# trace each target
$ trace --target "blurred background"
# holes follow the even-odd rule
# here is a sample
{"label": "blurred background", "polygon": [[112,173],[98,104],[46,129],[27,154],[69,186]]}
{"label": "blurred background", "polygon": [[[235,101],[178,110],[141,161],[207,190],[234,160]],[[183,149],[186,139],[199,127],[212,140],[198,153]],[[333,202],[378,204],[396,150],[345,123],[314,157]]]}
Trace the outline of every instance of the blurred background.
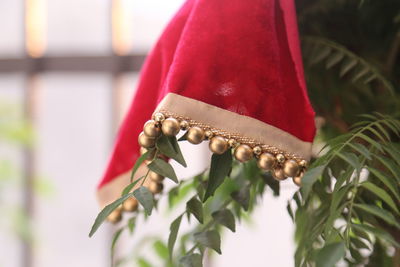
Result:
{"label": "blurred background", "polygon": [[[110,266],[110,251],[111,239],[114,229],[111,225],[103,225],[94,238],[88,239],[88,232],[99,210],[95,196],[95,188],[107,163],[117,128],[133,96],[142,63],[164,26],[183,2],[181,0],[0,0],[0,247],[0,267],[67,267]],[[252,222],[240,225],[235,234],[226,233],[222,246],[223,255],[210,260],[206,266],[293,266],[294,243],[293,238],[293,225],[286,211],[286,202],[297,188],[289,181],[282,184],[280,198],[275,198],[269,193],[254,214]],[[134,256],[125,266],[140,266],[135,257],[140,255],[152,262],[157,262],[157,255],[142,241],[150,236],[159,235],[166,241],[170,221],[162,209],[146,223],[138,223],[134,238],[125,237],[118,245],[117,254],[122,257],[127,253]],[[189,176],[205,167],[198,158],[209,157],[207,150],[199,147],[197,152],[184,149],[185,158],[190,158],[189,170],[180,170],[181,176]]]}

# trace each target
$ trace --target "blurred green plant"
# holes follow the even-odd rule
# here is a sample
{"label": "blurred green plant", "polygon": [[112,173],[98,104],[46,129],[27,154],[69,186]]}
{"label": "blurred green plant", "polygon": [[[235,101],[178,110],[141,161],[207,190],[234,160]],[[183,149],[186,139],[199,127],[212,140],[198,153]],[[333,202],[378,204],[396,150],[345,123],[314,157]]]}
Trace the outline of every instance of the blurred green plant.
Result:
{"label": "blurred green plant", "polygon": [[[304,179],[304,187],[294,195],[294,200],[288,205],[297,207],[295,214],[297,251],[295,256],[296,266],[334,266],[340,260],[344,261],[350,266],[400,266],[400,194],[400,173],[399,132],[400,100],[399,93],[400,71],[399,59],[400,45],[400,2],[395,0],[372,1],[314,0],[308,1],[302,0],[297,2],[298,8],[300,34],[302,38],[304,63],[308,89],[311,100],[318,116],[322,117],[325,123],[319,131],[319,139],[327,144],[309,170]],[[372,114],[359,117],[358,114]]]}
{"label": "blurred green plant", "polygon": [[31,240],[31,235],[29,218],[20,203],[7,201],[5,198],[10,195],[7,193],[15,189],[15,192],[21,191],[23,173],[16,163],[16,157],[12,157],[12,152],[16,149],[31,146],[32,142],[32,133],[31,129],[24,119],[22,114],[20,114],[15,106],[2,102],[0,105],[0,145],[3,149],[0,155],[0,209],[3,215],[0,220],[0,227],[8,233],[13,233],[18,237],[27,241]]}
{"label": "blurred green plant", "polygon": [[[399,82],[400,76],[399,56],[400,46],[400,0],[363,1],[335,0],[297,0],[299,24],[309,95],[317,114],[324,123],[319,129],[317,140],[325,146],[315,157],[303,180],[303,185],[288,203],[287,210],[296,225],[295,238],[297,247],[295,257],[295,266],[335,266],[340,262],[349,266],[369,266],[396,267],[400,266],[400,114]],[[230,149],[223,155],[212,155],[211,169],[186,182],[178,181],[171,166],[151,169],[171,179],[178,184],[168,192],[169,204],[173,210],[180,202],[186,202],[186,208],[171,224],[168,242],[157,239],[154,248],[167,267],[174,266],[195,267],[202,266],[206,250],[221,253],[221,229],[228,229],[234,233],[237,221],[249,216],[266,189],[270,188],[274,195],[279,195],[279,184],[267,173],[260,172],[254,160],[242,165],[233,160]],[[94,233],[110,212],[128,197],[135,196],[149,215],[156,204],[146,188],[141,188],[131,194],[127,189],[121,198],[103,210],[97,218],[90,235]],[[158,153],[165,154],[185,166],[176,139],[159,138],[157,147]],[[184,218],[192,222],[193,229],[180,234],[180,225]],[[140,211],[119,230],[133,229],[132,220],[144,213]],[[154,266],[150,261],[140,257],[136,263],[142,267]],[[112,248],[122,232],[117,231]],[[147,155],[137,161],[142,161]]]}

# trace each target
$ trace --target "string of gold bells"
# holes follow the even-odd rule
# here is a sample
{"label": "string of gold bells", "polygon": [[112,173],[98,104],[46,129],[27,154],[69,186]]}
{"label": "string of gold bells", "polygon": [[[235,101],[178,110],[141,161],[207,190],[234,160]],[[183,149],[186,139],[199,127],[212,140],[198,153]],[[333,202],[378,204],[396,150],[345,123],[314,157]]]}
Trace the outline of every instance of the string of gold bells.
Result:
{"label": "string of gold bells", "polygon": [[[229,149],[234,149],[234,156],[238,161],[243,162],[256,158],[259,168],[265,171],[270,171],[272,175],[276,180],[281,181],[291,177],[293,181],[296,185],[300,186],[305,171],[308,165],[307,161],[289,153],[285,153],[276,148],[267,145],[257,144],[253,141],[242,138],[208,126],[190,119],[177,116],[173,116],[164,112],[159,112],[154,114],[152,120],[147,121],[144,125],[143,130],[138,137],[138,141],[141,147],[141,154],[144,154],[147,150],[155,147],[156,139],[162,134],[169,136],[176,136],[181,130],[186,131],[186,140],[192,144],[199,144],[206,140],[209,140],[209,149],[216,154],[222,154]],[[115,210],[108,216],[108,220],[113,223],[119,222],[122,218],[122,212],[135,212],[138,208],[138,201],[134,198],[129,198],[120,207]],[[162,193],[164,177],[152,171],[149,171],[150,182],[146,185],[152,194],[157,194]]]}

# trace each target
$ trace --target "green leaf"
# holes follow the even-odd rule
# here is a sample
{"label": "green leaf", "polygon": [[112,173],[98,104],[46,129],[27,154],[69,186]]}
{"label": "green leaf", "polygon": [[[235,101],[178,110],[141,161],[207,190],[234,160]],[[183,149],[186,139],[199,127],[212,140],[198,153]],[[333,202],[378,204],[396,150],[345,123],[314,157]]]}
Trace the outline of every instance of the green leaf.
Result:
{"label": "green leaf", "polygon": [[184,133],[178,140],[178,142],[182,141],[186,141],[187,139],[188,131]]}
{"label": "green leaf", "polygon": [[214,250],[218,253],[221,254],[220,245],[221,242],[219,233],[215,230],[213,230],[209,231],[196,233],[194,235],[195,241],[204,246],[210,248]]}
{"label": "green leaf", "polygon": [[135,163],[131,173],[130,182],[132,182],[135,174],[136,173],[138,169],[142,164],[148,157],[148,156],[151,152],[151,150],[149,150],[147,151],[139,157]]}
{"label": "green leaf", "polygon": [[170,232],[168,240],[168,243],[169,257],[172,258],[172,255],[177,236],[181,222],[183,215],[182,215],[175,219],[170,226]]}
{"label": "green leaf", "polygon": [[273,195],[275,196],[279,196],[280,194],[280,182],[273,178],[270,172],[266,172],[261,174],[264,181],[271,189],[273,191]]}
{"label": "green leaf", "polygon": [[379,197],[394,210],[398,213],[399,213],[399,211],[394,201],[393,200],[387,192],[381,188],[369,182],[363,182],[365,183],[361,183],[361,186],[365,188]]}
{"label": "green leaf", "polygon": [[186,255],[180,259],[180,263],[182,267],[202,267],[202,257],[200,254],[194,253],[192,254]]}
{"label": "green leaf", "polygon": [[362,133],[358,133],[357,136],[363,139],[371,145],[376,148],[380,151],[382,151],[382,147],[379,143],[372,139],[368,136]]}
{"label": "green leaf", "polygon": [[347,194],[352,187],[352,184],[347,184],[347,185],[342,187],[336,192],[332,194],[332,201],[330,207],[330,211],[331,213],[335,211],[342,201],[347,195]]}
{"label": "green leaf", "polygon": [[398,146],[394,146],[397,144],[393,143],[388,144],[390,145],[384,145],[383,147],[386,152],[389,153],[389,154],[393,160],[395,160],[397,165],[400,165],[400,147]]}
{"label": "green leaf", "polygon": [[343,63],[340,71],[340,77],[342,77],[352,69],[358,64],[358,60],[356,59],[348,59],[347,61]]}
{"label": "green leaf", "polygon": [[160,258],[164,260],[168,260],[169,254],[169,252],[167,246],[160,240],[158,240],[153,243],[153,247],[156,253]]}
{"label": "green leaf", "polygon": [[121,235],[124,229],[125,228],[121,228],[114,233],[111,245],[111,257],[113,260],[115,252],[115,247],[117,243],[117,242]]}
{"label": "green leaf", "polygon": [[213,213],[212,214],[213,219],[218,223],[226,227],[232,231],[233,232],[235,232],[235,219],[233,214],[230,210],[226,209],[222,209]]}
{"label": "green leaf", "polygon": [[130,234],[132,234],[134,230],[136,222],[136,217],[133,217],[129,219],[127,225],[127,226],[129,230]]}
{"label": "green leaf", "polygon": [[187,167],[187,165],[181,152],[179,145],[175,136],[170,137],[163,135],[157,139],[157,141],[156,146],[162,154],[163,154],[168,157],[173,159],[182,165],[182,166]]}
{"label": "green leaf", "polygon": [[195,197],[191,198],[186,204],[186,208],[189,213],[193,214],[200,223],[203,224],[203,207],[201,202]]}
{"label": "green leaf", "polygon": [[[381,140],[379,141],[385,142],[389,141],[383,137],[381,133],[376,130],[372,127],[368,127],[367,129],[376,137],[379,139]],[[378,125],[380,124],[375,124]]]}
{"label": "green leaf", "polygon": [[232,156],[231,151],[229,148],[226,152],[221,155],[215,154],[212,155],[210,171],[209,175],[209,179],[205,195],[203,201],[204,202],[211,196],[213,196],[216,190],[223,182],[230,172],[232,165]]}
{"label": "green leaf", "polygon": [[371,167],[367,167],[371,174],[372,174],[382,182],[393,194],[397,199],[400,203],[400,195],[395,181],[389,177],[386,176],[384,172],[378,170]]}
{"label": "green leaf", "polygon": [[133,195],[143,207],[144,208],[147,215],[151,215],[154,204],[153,194],[147,188],[143,186],[141,186],[133,192]]}
{"label": "green leaf", "polygon": [[363,204],[354,204],[354,207],[358,208],[367,212],[375,216],[380,218],[385,221],[389,224],[394,226],[400,229],[400,224],[393,215],[393,214],[379,207],[373,205]]}
{"label": "green leaf", "polygon": [[139,266],[140,267],[152,267],[152,266],[147,260],[143,258],[139,258],[137,261],[137,262]]}
{"label": "green leaf", "polygon": [[236,191],[231,194],[231,197],[242,206],[245,211],[247,211],[249,208],[250,196],[250,192],[249,187],[245,186],[243,186],[243,187],[238,190],[240,191]]}
{"label": "green leaf", "polygon": [[92,237],[96,231],[97,231],[100,226],[113,211],[119,206],[127,199],[132,196],[131,192],[130,194],[127,194],[116,200],[110,204],[105,207],[97,216],[89,234],[89,237]]}
{"label": "green leaf", "polygon": [[343,153],[338,152],[337,155],[339,157],[345,161],[357,170],[357,172],[358,174],[361,170],[361,166],[360,162],[355,154],[346,152],[341,152]]}
{"label": "green leaf", "polygon": [[378,123],[374,125],[379,129],[380,133],[382,133],[385,137],[387,139],[383,140],[385,142],[386,140],[386,142],[391,140],[391,138],[389,132],[387,131],[386,130],[380,123]]}
{"label": "green leaf", "polygon": [[291,202],[289,200],[287,203],[286,209],[289,215],[292,220],[293,223],[294,221],[294,214],[291,206]]}
{"label": "green leaf", "polygon": [[366,84],[367,84],[378,78],[376,74],[373,74],[369,75],[365,78],[363,83]]}
{"label": "green leaf", "polygon": [[396,179],[399,184],[400,182],[400,167],[390,159],[382,156],[376,156],[377,159],[392,173],[394,178]]}
{"label": "green leaf", "polygon": [[302,180],[302,187],[301,189],[304,195],[304,199],[306,199],[308,196],[310,192],[313,185],[316,181],[322,174],[325,169],[326,165],[323,165],[319,166],[312,168],[305,172],[304,176]]}
{"label": "green leaf", "polygon": [[153,160],[148,166],[149,169],[161,175],[169,178],[175,182],[176,183],[178,183],[178,180],[175,172],[172,166],[168,163],[161,159],[157,158],[158,159]]}
{"label": "green leaf", "polygon": [[336,53],[328,58],[326,64],[326,68],[328,69],[334,66],[338,63],[344,58],[344,54],[340,52],[336,52]]}
{"label": "green leaf", "polygon": [[[355,54],[346,47],[340,44],[324,38],[313,36],[303,36],[302,39],[304,43],[308,44],[318,48],[317,53],[323,48],[327,49],[329,48],[333,51],[339,52],[345,54],[345,60],[341,60],[343,61],[340,73],[340,77],[341,77],[351,70],[357,66],[362,69],[366,69],[378,79],[391,94],[394,94],[394,88],[390,80],[383,76],[377,68],[372,64],[368,62],[363,58]],[[312,59],[315,57],[311,57]]]}
{"label": "green leaf", "polygon": [[139,181],[140,181],[146,176],[143,176],[139,178],[133,182],[132,182],[127,186],[126,186],[122,192],[121,196],[122,195],[123,196],[131,192],[131,191]]}
{"label": "green leaf", "polygon": [[173,209],[176,205],[182,202],[186,197],[194,188],[194,180],[189,182],[188,181],[182,182],[177,186],[171,189],[168,194],[169,209]]}
{"label": "green leaf", "polygon": [[351,242],[355,248],[359,249],[361,248],[370,250],[370,247],[362,240],[364,239],[358,238],[351,238]]}
{"label": "green leaf", "polygon": [[331,52],[331,48],[329,47],[318,47],[313,55],[312,55],[311,59],[310,64],[316,64],[318,63],[327,57]]}
{"label": "green leaf", "polygon": [[355,74],[352,79],[352,82],[355,82],[364,76],[369,73],[369,68],[367,67],[362,68],[364,69],[359,69],[361,70],[356,73]]}
{"label": "green leaf", "polygon": [[370,160],[371,159],[371,155],[369,151],[364,145],[357,143],[349,143],[348,145],[353,148],[353,149],[361,154],[361,155]]}
{"label": "green leaf", "polygon": [[317,251],[316,258],[315,263],[316,261],[316,267],[334,267],[339,260],[345,257],[345,246],[344,242],[334,242],[336,243],[331,243],[326,245],[321,249]]}
{"label": "green leaf", "polygon": [[400,244],[394,240],[392,236],[387,232],[381,229],[376,227],[372,227],[368,225],[364,224],[352,224],[352,227],[360,231],[362,231],[373,235],[379,238],[380,239],[390,243],[398,247],[400,247]]}

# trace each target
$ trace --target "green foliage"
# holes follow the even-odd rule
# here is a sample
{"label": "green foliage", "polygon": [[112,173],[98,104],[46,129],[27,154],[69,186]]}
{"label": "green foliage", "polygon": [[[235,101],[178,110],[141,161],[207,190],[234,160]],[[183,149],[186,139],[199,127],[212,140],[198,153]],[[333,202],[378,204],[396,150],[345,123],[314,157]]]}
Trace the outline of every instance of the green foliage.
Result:
{"label": "green foliage", "polygon": [[129,193],[116,200],[108,205],[100,212],[96,218],[94,223],[90,231],[89,236],[91,238],[101,225],[113,211],[117,209],[124,201],[130,197],[134,196],[133,195],[132,193]]}
{"label": "green foliage", "polygon": [[212,155],[210,171],[208,183],[204,198],[204,202],[211,196],[213,196],[216,189],[223,183],[224,179],[228,176],[230,171],[232,167],[232,155],[230,150],[227,150],[226,152],[221,155],[215,154]]}
{"label": "green foliage", "polygon": [[180,263],[182,266],[183,267],[202,267],[202,256],[199,254],[190,254],[181,258]]}
{"label": "green foliage", "polygon": [[[299,27],[302,41],[308,92],[318,116],[323,118],[324,123],[319,132],[319,139],[328,144],[305,175],[301,191],[294,196],[302,201],[288,204],[288,210],[294,214],[297,241],[296,266],[308,266],[316,263],[316,251],[336,242],[344,242],[346,254],[341,257],[348,265],[393,266],[400,261],[400,250],[395,246],[400,240],[399,222],[400,188],[399,119],[399,93],[400,71],[399,56],[400,26],[398,21],[400,2],[395,0],[369,1],[358,1],[299,0],[297,4],[299,19]],[[380,112],[391,116],[383,116],[373,112]],[[394,255],[388,256],[388,250],[394,251]],[[356,114],[368,114],[360,117]],[[332,251],[327,257],[336,253]]]}
{"label": "green foliage", "polygon": [[[185,210],[171,223],[169,236],[165,248],[162,241],[157,242],[153,244],[156,254],[160,256],[167,266],[201,266],[205,248],[209,248],[221,254],[221,234],[223,226],[235,233],[236,227],[236,220],[240,220],[245,212],[251,212],[257,201],[258,196],[262,196],[268,184],[271,184],[272,191],[279,196],[279,184],[261,172],[254,161],[243,164],[233,161],[231,149],[221,155],[213,155],[210,172],[200,174],[189,181],[179,182],[171,165],[157,156],[166,152],[172,157],[171,150],[176,139],[168,139],[161,135],[157,140],[157,146],[154,157],[148,164],[149,169],[162,175],[171,177],[178,184],[168,192],[169,204],[173,207],[187,199],[190,194],[195,194],[187,200]],[[132,182],[124,189],[120,198],[103,209],[97,217],[91,231],[90,236],[94,234],[110,213],[117,208],[128,198],[134,196],[142,206],[146,215],[151,215],[154,205],[153,197],[146,187],[142,186],[130,193],[138,183],[144,184],[147,179],[146,175]],[[124,229],[128,229],[132,233],[137,216],[142,213],[139,209],[139,213],[128,219],[128,223],[116,232],[111,247],[112,255],[118,240]],[[183,219],[187,218],[190,223],[193,216],[198,224],[191,229],[183,233],[178,233]],[[153,265],[150,261],[143,258],[139,258],[138,264],[142,266]],[[138,167],[134,167],[132,172],[136,171]],[[174,149],[181,154],[180,149]],[[185,162],[182,156],[181,162]],[[167,250],[167,258],[164,257]],[[199,199],[208,200],[203,202]],[[141,161],[143,157],[137,161]]]}
{"label": "green foliage", "polygon": [[232,231],[233,232],[235,232],[235,218],[233,214],[230,210],[226,209],[222,209],[212,213],[212,216],[216,222],[226,227]]}
{"label": "green foliage", "polygon": [[[362,116],[363,120],[355,124],[349,132],[328,141],[317,159],[313,161],[303,179],[303,186],[293,197],[287,208],[289,214],[296,224],[296,235],[297,249],[295,257],[296,266],[335,266],[339,260],[354,264],[364,264],[370,261],[363,250],[370,250],[378,245],[387,248],[397,248],[399,244],[396,235],[400,229],[400,203],[398,175],[400,168],[397,150],[391,149],[398,146],[392,141],[397,139],[400,133],[400,121],[390,116],[377,114]],[[213,156],[212,165],[209,173],[203,173],[186,182],[180,182],[168,192],[170,203],[180,203],[187,199],[186,209],[171,223],[167,246],[160,240],[153,245],[157,255],[165,261],[166,266],[202,266],[202,260],[206,247],[221,254],[221,225],[234,232],[236,224],[245,213],[251,213],[257,202],[258,197],[263,195],[266,188],[271,188],[275,195],[279,195],[279,186],[266,174],[261,172],[254,160],[243,164],[232,160],[232,155],[229,151],[223,155]],[[133,195],[139,200],[146,214],[150,215],[154,205],[153,195],[143,186],[130,193],[137,181],[125,188],[123,196],[105,208],[99,215],[95,222],[90,235],[94,233],[107,216],[127,198]],[[186,216],[190,222],[192,215],[199,223],[190,230],[179,234],[180,225]],[[200,201],[211,185],[212,191],[205,203]],[[122,227],[111,244],[113,249],[123,229]],[[165,169],[173,168],[168,163],[168,167],[162,166],[158,171],[165,174]],[[162,160],[156,156],[148,165]],[[142,258],[141,264],[152,264]],[[375,260],[380,260],[376,254],[371,253]],[[148,176],[138,178],[143,183]],[[130,228],[129,221],[125,228]]]}
{"label": "green foliage", "polygon": [[153,195],[146,187],[142,186],[141,186],[132,193],[133,195],[143,207],[147,215],[151,215],[154,206],[154,202]]}
{"label": "green foliage", "polygon": [[168,178],[177,183],[178,183],[178,179],[175,172],[173,168],[170,164],[166,162],[162,159],[156,158],[151,163],[147,165],[150,170]]}
{"label": "green foliage", "polygon": [[157,148],[161,153],[170,158],[173,159],[179,163],[184,167],[187,167],[187,165],[181,151],[177,141],[176,137],[172,137],[164,136],[164,135],[157,139],[157,143],[156,144]]}
{"label": "green foliage", "polygon": [[[307,187],[303,187],[300,192],[302,202],[298,202],[295,218],[297,228],[296,235],[298,246],[296,253],[296,266],[309,266],[315,263],[319,266],[321,262],[328,258],[332,261],[329,266],[334,266],[338,260],[343,259],[350,264],[365,264],[369,261],[367,256],[360,257],[363,249],[374,247],[377,241],[389,248],[399,249],[399,240],[395,240],[399,229],[400,215],[399,211],[400,203],[397,193],[399,189],[399,183],[392,183],[396,179],[392,173],[400,171],[400,166],[390,159],[382,147],[389,146],[392,138],[397,139],[400,132],[400,121],[391,117],[375,114],[352,129],[348,138],[332,140],[325,149],[325,154],[317,159],[310,167],[308,174],[310,178],[307,182]],[[392,163],[384,165],[382,161],[389,161]],[[371,234],[377,239],[370,239]],[[391,138],[381,138],[386,135]]]}
{"label": "green foliage", "polygon": [[[0,153],[0,208],[2,215],[0,222],[1,231],[12,235],[27,242],[32,242],[34,237],[33,235],[30,215],[26,211],[22,206],[23,204],[13,198],[9,199],[8,192],[15,192],[23,190],[23,182],[24,174],[17,159],[11,156],[7,153],[7,149],[16,150],[22,149],[26,150],[30,149],[34,140],[34,135],[31,127],[21,111],[17,107],[13,102],[7,102],[0,99],[0,149],[3,153]],[[33,193],[37,196],[49,195],[54,190],[47,180],[34,178],[33,185]]]}
{"label": "green foliage", "polygon": [[193,214],[200,223],[203,224],[203,216],[204,218],[203,211],[203,207],[201,202],[195,197],[192,198],[192,199],[188,201],[186,205],[187,207],[187,212]]}
{"label": "green foliage", "polygon": [[178,233],[181,222],[183,215],[180,215],[178,218],[173,221],[170,227],[170,232],[168,240],[168,246],[170,258],[172,257],[173,250],[174,248]]}
{"label": "green foliage", "polygon": [[[325,147],[317,154],[302,181],[303,187],[295,193],[287,206],[287,211],[296,226],[295,237],[296,243],[295,266],[335,266],[340,262],[352,266],[373,266],[394,267],[400,260],[400,216],[399,212],[400,202],[400,109],[399,85],[400,79],[400,64],[396,64],[400,57],[400,0],[371,1],[319,0],[300,0],[295,2],[298,10],[299,26],[302,43],[308,93],[321,125],[316,140]],[[241,165],[233,160],[230,149],[223,155],[212,155],[210,172],[203,172],[189,181],[179,181],[171,165],[158,158],[157,154],[163,154],[186,167],[186,163],[179,148],[178,141],[186,141],[186,134],[178,140],[163,136],[158,138],[156,145],[156,155],[149,165],[150,169],[174,180],[177,184],[168,193],[170,209],[177,209],[186,203],[185,210],[171,223],[167,246],[169,256],[164,266],[201,267],[206,248],[221,253],[221,238],[223,229],[227,228],[234,233],[237,222],[251,214],[260,196],[270,189],[275,196],[279,196],[279,183],[268,173],[262,173],[253,161]],[[192,228],[183,232],[179,226],[186,217]],[[139,266],[153,266],[150,262],[139,256]],[[161,240],[157,247],[157,255],[166,254]],[[134,186],[130,185],[123,195],[129,193]]]}
{"label": "green foliage", "polygon": [[210,230],[212,231],[205,231],[197,233],[194,234],[194,238],[196,242],[197,242],[201,245],[208,247],[214,250],[218,253],[221,254],[221,250],[220,247],[221,243],[221,239],[219,234],[218,231],[214,230]]}
{"label": "green foliage", "polygon": [[316,267],[334,267],[338,261],[344,257],[345,253],[345,246],[344,242],[333,242],[335,243],[328,244],[326,245],[322,248],[316,251]]}

